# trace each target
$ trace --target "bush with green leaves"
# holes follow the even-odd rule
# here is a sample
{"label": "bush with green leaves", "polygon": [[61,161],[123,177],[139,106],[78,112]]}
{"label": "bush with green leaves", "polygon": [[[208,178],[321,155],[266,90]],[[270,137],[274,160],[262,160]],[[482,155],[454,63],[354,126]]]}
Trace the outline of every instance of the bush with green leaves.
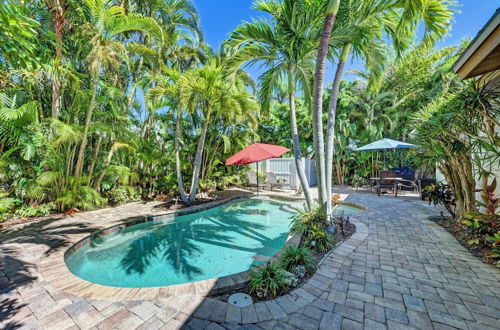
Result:
{"label": "bush with green leaves", "polygon": [[268,262],[265,264],[257,267],[256,271],[250,274],[250,280],[248,286],[248,290],[250,294],[254,294],[261,299],[273,297],[279,293],[287,289],[288,285],[289,276],[279,263],[273,262]]}
{"label": "bush with green leaves", "polygon": [[13,198],[9,198],[6,193],[0,193],[0,221],[4,221],[10,217],[11,216],[11,212],[17,204],[20,204],[21,202],[20,200]]}
{"label": "bush with green leaves", "polygon": [[306,237],[306,245],[310,247],[314,250],[318,252],[325,252],[329,250],[333,247],[333,240],[330,234],[323,229],[317,227],[313,227]]}
{"label": "bush with green leaves", "polygon": [[290,231],[299,235],[306,237],[308,237],[309,233],[313,227],[325,230],[328,228],[327,216],[325,211],[319,205],[311,211],[297,210],[297,212],[292,218]]}
{"label": "bush with green leaves", "polygon": [[311,254],[308,248],[294,247],[286,247],[280,259],[281,264],[284,269],[290,272],[294,273],[296,268],[299,266],[303,266],[306,270],[309,273],[313,272],[315,268],[314,264],[311,261]]}
{"label": "bush with green leaves", "polygon": [[141,194],[139,190],[133,187],[125,185],[117,186],[113,188],[106,193],[110,203],[116,205],[122,204],[133,201],[137,201],[141,199]]}
{"label": "bush with green leaves", "polygon": [[14,215],[16,217],[23,218],[38,217],[51,215],[49,214],[56,209],[56,207],[55,203],[45,203],[47,204],[42,204],[35,206],[27,205],[23,205],[19,208],[15,210]]}
{"label": "bush with green leaves", "polygon": [[0,213],[9,213],[17,204],[21,202],[20,200],[13,198],[9,198],[5,192],[4,194],[0,194]]}
{"label": "bush with green leaves", "polygon": [[98,191],[90,187],[82,185],[74,185],[70,190],[66,191],[56,199],[56,203],[58,210],[64,211],[75,207],[82,210],[91,210],[106,205],[107,199],[101,196]]}

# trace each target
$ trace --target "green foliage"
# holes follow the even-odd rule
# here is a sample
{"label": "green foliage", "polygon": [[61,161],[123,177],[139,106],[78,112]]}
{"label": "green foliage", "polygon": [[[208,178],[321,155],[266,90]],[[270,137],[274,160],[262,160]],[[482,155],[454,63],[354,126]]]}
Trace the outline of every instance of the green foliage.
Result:
{"label": "green foliage", "polygon": [[248,286],[249,293],[255,294],[260,298],[267,298],[274,297],[281,292],[285,290],[288,286],[287,282],[289,277],[279,263],[268,262],[265,264],[257,267],[255,271],[250,274],[250,280]]}
{"label": "green foliage", "polygon": [[303,266],[306,270],[306,271],[310,273],[314,271],[315,267],[311,260],[311,256],[310,252],[307,248],[293,247],[286,247],[281,256],[280,261],[283,268],[288,271],[292,273],[294,272],[297,266]]}
{"label": "green foliage", "polygon": [[18,5],[9,1],[3,1],[0,7],[0,40],[3,40],[0,44],[0,61],[4,61],[13,65],[25,66],[33,62],[32,57],[36,56],[35,52],[36,48],[35,46],[37,33],[36,29],[40,26],[39,22],[29,18],[23,5]]}
{"label": "green foliage", "polygon": [[322,229],[317,227],[313,227],[306,237],[306,245],[309,246],[316,251],[321,252],[325,252],[333,248],[333,240],[330,234],[326,232],[326,231]]}
{"label": "green foliage", "polygon": [[7,194],[3,193],[5,194],[0,194],[0,213],[7,213],[11,211],[15,206],[21,202],[20,200],[14,198],[10,198],[6,197]]}
{"label": "green foliage", "polygon": [[358,174],[359,173],[355,173],[354,176],[351,177],[345,182],[355,188],[358,188],[368,183],[367,179],[366,179]]}
{"label": "green foliage", "polygon": [[296,214],[292,216],[292,220],[290,226],[290,231],[299,235],[306,237],[308,237],[313,228],[316,228],[316,230],[325,230],[328,226],[327,217],[325,212],[321,206],[317,205],[314,209],[310,211],[300,210],[298,209]]}
{"label": "green foliage", "polygon": [[331,235],[326,231],[329,225],[327,219],[326,213],[321,206],[317,205],[312,211],[297,210],[297,213],[292,218],[290,231],[297,234],[301,235],[305,241],[307,246],[318,252],[323,252],[333,248],[333,241]]}
{"label": "green foliage", "polygon": [[129,186],[116,186],[107,192],[106,195],[110,204],[117,205],[140,200],[141,196],[140,191],[136,188]]}
{"label": "green foliage", "polygon": [[41,204],[36,206],[24,205],[15,210],[14,215],[16,217],[23,218],[38,217],[47,216],[56,209],[56,207],[55,203],[47,203],[45,204]]}
{"label": "green foliage", "polygon": [[107,199],[101,196],[98,191],[85,185],[76,184],[68,190],[63,192],[62,194],[58,196],[55,202],[59,210],[68,210],[74,207],[83,210],[91,210],[97,207],[101,207],[105,205],[107,201]]}
{"label": "green foliage", "polygon": [[[118,3],[110,0],[86,0],[77,2],[19,5],[11,0],[3,3],[0,9],[0,36],[3,41],[0,45],[0,185],[8,187],[8,197],[2,203],[20,200],[26,205],[19,212],[33,214],[32,207],[46,203],[55,203],[57,210],[62,211],[70,208],[91,209],[110,203],[117,204],[137,199],[139,190],[148,199],[159,195],[169,195],[178,190],[174,140],[179,138],[180,160],[180,174],[186,178],[197,168],[202,179],[200,186],[208,190],[221,189],[240,182],[245,169],[225,166],[223,160],[256,139],[259,109],[248,87],[256,87],[248,74],[243,69],[228,78],[225,68],[231,54],[223,51],[217,53],[202,43],[198,14],[192,0],[169,1],[127,2]],[[194,166],[197,147],[201,139],[203,147],[199,163]],[[138,105],[135,92],[140,88],[145,97],[145,104]],[[205,137],[201,138],[201,123],[210,122]],[[180,129],[174,129],[178,116]]]}

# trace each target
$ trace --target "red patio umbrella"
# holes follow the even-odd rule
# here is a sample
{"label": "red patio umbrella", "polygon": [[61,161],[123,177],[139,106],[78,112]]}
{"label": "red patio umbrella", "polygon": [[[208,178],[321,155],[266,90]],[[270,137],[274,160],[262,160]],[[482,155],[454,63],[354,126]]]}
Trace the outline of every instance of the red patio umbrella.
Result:
{"label": "red patio umbrella", "polygon": [[243,165],[252,163],[257,162],[257,193],[259,189],[258,174],[258,162],[267,159],[276,158],[289,151],[290,149],[280,146],[268,144],[258,143],[253,143],[253,144],[245,148],[232,156],[226,160],[226,165]]}

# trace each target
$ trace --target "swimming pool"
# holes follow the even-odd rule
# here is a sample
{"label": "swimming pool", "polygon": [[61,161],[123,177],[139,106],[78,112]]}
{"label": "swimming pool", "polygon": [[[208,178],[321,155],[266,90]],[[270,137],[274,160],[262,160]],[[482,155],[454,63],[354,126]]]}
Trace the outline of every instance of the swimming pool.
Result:
{"label": "swimming pool", "polygon": [[277,253],[287,240],[291,215],[295,212],[288,203],[283,203],[272,200],[246,199],[231,202],[211,209],[177,217],[171,219],[145,222],[121,229],[115,233],[94,238],[87,244],[66,256],[65,262],[72,273],[88,281],[104,285],[120,287],[154,287],[185,283],[230,275],[248,270],[252,265],[262,263]]}
{"label": "swimming pool", "polygon": [[281,202],[269,199],[242,199],[206,210],[186,215],[178,216],[169,219],[140,222],[104,235],[96,235],[87,242],[69,250],[65,258],[66,265],[72,273],[87,281],[108,286],[133,288],[166,286],[222,277],[247,271],[254,265],[262,264],[276,254],[283,246],[288,238],[290,218],[295,212],[294,207],[300,207],[303,203]]}

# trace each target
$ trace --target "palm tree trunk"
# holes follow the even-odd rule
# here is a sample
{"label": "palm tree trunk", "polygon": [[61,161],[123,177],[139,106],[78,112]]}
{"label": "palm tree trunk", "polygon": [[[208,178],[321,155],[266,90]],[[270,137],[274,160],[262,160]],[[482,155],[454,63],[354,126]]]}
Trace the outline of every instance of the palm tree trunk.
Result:
{"label": "palm tree trunk", "polygon": [[[56,65],[60,64],[62,58],[63,38],[64,10],[62,0],[54,0],[56,1],[51,1],[48,5],[50,11],[52,15],[52,19],[54,27],[54,31],[56,38],[55,46],[56,60]],[[57,72],[55,72],[55,77],[53,78],[52,91],[52,99],[51,114],[53,119],[58,119],[60,114],[62,101],[61,94],[62,85],[61,83],[61,79]],[[51,127],[54,129],[54,126]]]}
{"label": "palm tree trunk", "polygon": [[175,153],[176,169],[177,179],[181,200],[187,205],[189,201],[186,195],[184,186],[183,181],[181,165],[180,154],[180,130],[182,113],[181,112],[181,108],[180,105],[177,114],[176,123],[174,137]]}
{"label": "palm tree trunk", "polygon": [[329,44],[329,39],[335,18],[337,12],[340,4],[340,0],[331,0],[328,7],[318,49],[316,64],[315,76],[313,88],[313,109],[312,113],[313,131],[313,139],[314,143],[318,188],[318,197],[320,203],[326,211],[329,203],[327,199],[325,169],[325,151],[322,112],[323,92],[323,86],[328,48]]}
{"label": "palm tree trunk", "polygon": [[115,148],[114,142],[112,142],[112,145],[110,150],[105,161],[103,169],[100,174],[97,181],[96,182],[95,188],[98,189],[100,189],[101,184],[104,177],[106,173],[106,169],[111,163],[112,158],[116,149]]}
{"label": "palm tree trunk", "polygon": [[[343,48],[337,67],[332,87],[330,98],[328,116],[327,125],[326,160],[326,188],[328,201],[331,199],[333,172],[333,157],[335,145],[334,146],[335,134],[335,124],[337,105],[340,84],[343,71],[350,49],[350,44],[346,44]],[[330,203],[327,203],[327,211],[330,215]]]}
{"label": "palm tree trunk", "polygon": [[94,108],[97,91],[98,83],[98,77],[97,75],[91,79],[92,88],[90,102],[87,110],[84,129],[82,141],[81,143],[75,168],[75,177],[79,177],[82,175],[85,150],[87,144],[89,127],[90,125]]}
{"label": "palm tree trunk", "polygon": [[310,192],[309,185],[307,177],[305,173],[305,169],[304,162],[301,155],[299,138],[297,125],[296,114],[295,101],[294,90],[293,71],[290,66],[288,73],[288,92],[290,111],[290,123],[292,135],[292,139],[294,151],[294,158],[297,172],[299,179],[300,184],[306,200],[306,205],[309,211],[312,209],[313,203],[312,197]]}
{"label": "palm tree trunk", "polygon": [[93,173],[95,166],[99,153],[102,141],[102,136],[100,133],[97,142],[95,151],[94,156],[91,162],[89,170],[87,185],[90,186],[91,184]]}
{"label": "palm tree trunk", "polygon": [[[127,98],[127,105],[126,112],[129,111],[133,103],[135,97],[135,93],[137,88],[137,83],[133,76],[132,78],[132,83],[131,88],[129,94]],[[143,62],[143,58],[141,57],[139,61],[138,67],[136,72],[139,72],[142,68]]]}
{"label": "palm tree trunk", "polygon": [[197,150],[195,156],[192,180],[188,203],[190,204],[195,201],[198,188],[198,184],[201,165],[202,158],[205,142],[206,135],[210,118],[210,112],[208,112],[207,116],[203,125],[200,137],[198,143]]}
{"label": "palm tree trunk", "polygon": [[57,119],[59,118],[61,107],[62,100],[61,93],[62,85],[60,79],[60,77],[54,77],[52,87],[52,103],[51,114],[52,118]]}

